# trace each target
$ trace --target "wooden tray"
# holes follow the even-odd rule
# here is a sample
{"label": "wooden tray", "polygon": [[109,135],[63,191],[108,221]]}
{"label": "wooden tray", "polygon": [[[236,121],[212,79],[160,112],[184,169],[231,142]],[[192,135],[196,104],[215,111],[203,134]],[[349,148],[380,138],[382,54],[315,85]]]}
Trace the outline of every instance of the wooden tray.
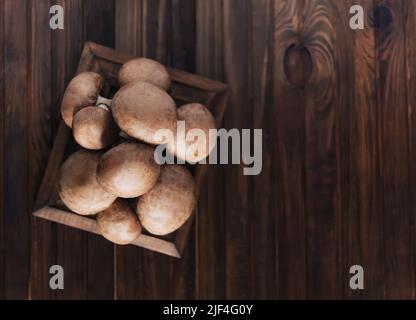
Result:
{"label": "wooden tray", "polygon": [[[94,218],[78,215],[65,208],[59,198],[57,191],[59,172],[62,163],[76,144],[72,136],[71,130],[61,121],[37,198],[35,207],[34,216],[92,233],[100,234]],[[217,127],[221,125],[226,107],[228,94],[228,86],[224,84],[196,75],[174,69],[168,68],[172,78],[172,85],[169,93],[179,105],[190,102],[200,102],[207,106],[215,118]],[[85,71],[94,71],[103,75],[107,82],[108,92],[117,88],[118,84],[117,77],[118,71],[122,64],[134,57],[94,43],[88,42],[84,46],[76,74]],[[131,244],[175,257],[180,258],[185,246],[195,211],[192,216],[180,229],[165,237],[159,237],[144,233]],[[203,180],[208,166],[199,164],[190,167],[196,183],[196,196],[198,200]]]}

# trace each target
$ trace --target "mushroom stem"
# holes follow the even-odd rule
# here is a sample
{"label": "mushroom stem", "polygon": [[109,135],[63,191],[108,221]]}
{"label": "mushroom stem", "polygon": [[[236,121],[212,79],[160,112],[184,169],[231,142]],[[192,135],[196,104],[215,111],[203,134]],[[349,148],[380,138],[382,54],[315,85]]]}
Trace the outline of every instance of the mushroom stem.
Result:
{"label": "mushroom stem", "polygon": [[107,107],[107,109],[111,108],[112,99],[105,98],[99,95],[96,102],[96,106],[100,106],[99,107],[103,105]]}
{"label": "mushroom stem", "polygon": [[119,134],[120,137],[127,140],[131,140],[133,139],[124,132],[125,131],[120,131]]}
{"label": "mushroom stem", "polygon": [[[110,111],[112,102],[112,99],[105,98],[99,95],[97,99],[96,106],[96,107],[104,109],[108,111]],[[119,135],[120,137],[127,140],[132,139],[132,138],[128,136],[125,132],[121,131],[120,130]]]}

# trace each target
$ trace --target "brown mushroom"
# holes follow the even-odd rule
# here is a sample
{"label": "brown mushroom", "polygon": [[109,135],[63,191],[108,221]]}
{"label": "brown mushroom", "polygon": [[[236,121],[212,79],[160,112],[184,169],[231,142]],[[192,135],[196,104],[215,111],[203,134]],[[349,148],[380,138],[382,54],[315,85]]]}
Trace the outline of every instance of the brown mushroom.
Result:
{"label": "brown mushroom", "polygon": [[137,238],[141,233],[142,228],[137,217],[124,199],[117,199],[111,206],[97,215],[96,220],[99,229],[103,237],[114,243],[121,245],[129,244]]}
{"label": "brown mushroom", "polygon": [[98,183],[96,177],[96,168],[101,157],[101,153],[83,150],[81,150],[72,154],[64,163],[61,168],[58,191],[60,197],[66,206],[72,211],[82,215],[90,215],[95,214],[107,208],[115,201],[116,197],[102,188]]}
{"label": "brown mushroom", "polygon": [[[193,164],[205,159],[211,152],[215,146],[217,136],[216,131],[211,129],[216,129],[215,120],[208,108],[201,104],[197,103],[190,103],[182,106],[178,108],[178,121],[184,121],[185,125],[184,136],[178,138],[186,140],[178,143],[176,136],[174,141],[170,141],[167,145],[167,149],[171,154],[175,154],[178,158]],[[191,137],[187,137],[193,132],[195,132],[195,136]],[[190,131],[195,129],[200,129],[197,131]],[[203,137],[199,136],[201,133]]]}
{"label": "brown mushroom", "polygon": [[162,167],[159,178],[155,186],[147,193],[139,198],[136,209],[136,212],[143,227],[152,234],[159,235],[166,235],[180,228],[188,219],[191,215],[195,204],[195,184],[193,178],[189,172],[184,166],[176,165],[167,165]]}
{"label": "brown mushroom", "polygon": [[147,58],[137,58],[131,60],[127,62],[120,68],[118,76],[119,82],[120,87],[132,82],[141,81],[146,81],[151,83],[159,87],[164,90],[168,90],[171,83],[171,79],[170,75],[164,66],[158,62]]}
{"label": "brown mushroom", "polygon": [[118,136],[119,130],[112,117],[111,113],[107,108],[99,106],[90,106],[83,109],[76,113],[73,119],[73,135],[78,144],[87,149],[95,150],[99,150],[107,147],[114,143]]}
{"label": "brown mushroom", "polygon": [[161,129],[169,130],[173,134],[176,130],[176,121],[177,119],[175,102],[166,92],[155,86],[146,82],[135,82],[126,85],[117,92],[112,101],[112,113],[115,120],[119,127],[129,136],[151,144],[161,144],[167,141],[158,134]]}
{"label": "brown mushroom", "polygon": [[127,198],[135,198],[147,192],[153,187],[156,182],[160,172],[160,166],[155,162],[153,148],[145,144],[132,142],[125,142],[111,149],[104,154],[98,165],[97,172],[97,180],[104,189],[118,197]]}
{"label": "brown mushroom", "polygon": [[94,72],[82,72],[71,80],[66,89],[62,100],[61,109],[62,117],[65,123],[70,127],[72,127],[73,116],[81,109],[96,104],[104,80],[103,80],[102,76]]}

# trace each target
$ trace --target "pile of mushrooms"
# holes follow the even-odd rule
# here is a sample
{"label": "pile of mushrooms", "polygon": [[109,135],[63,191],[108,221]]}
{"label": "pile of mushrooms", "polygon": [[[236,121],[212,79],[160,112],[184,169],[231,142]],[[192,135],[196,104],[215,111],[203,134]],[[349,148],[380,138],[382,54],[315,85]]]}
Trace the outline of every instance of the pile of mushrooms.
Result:
{"label": "pile of mushrooms", "polygon": [[[99,96],[105,80],[100,74],[93,72],[83,72],[74,77],[68,85],[62,100],[61,111],[64,122],[72,129],[73,137],[81,148],[67,158],[61,168],[58,191],[61,199],[68,209],[78,214],[95,216],[98,227],[103,237],[117,244],[123,245],[131,243],[145,230],[149,233],[160,236],[169,234],[180,228],[190,217],[195,205],[195,183],[193,177],[185,166],[176,164],[159,165],[155,160],[154,151],[159,144],[166,144],[166,151],[191,164],[206,158],[212,149],[212,142],[209,148],[197,148],[210,141],[193,140],[180,147],[161,139],[155,133],[162,129],[167,129],[176,134],[177,121],[181,120],[185,122],[185,131],[197,128],[209,134],[209,129],[215,129],[215,121],[209,110],[203,104],[193,103],[178,107],[169,94],[171,79],[170,75],[164,66],[157,62],[146,58],[136,58],[125,63],[121,68],[118,75],[119,89],[112,100]],[[190,146],[193,153],[186,152]]]}

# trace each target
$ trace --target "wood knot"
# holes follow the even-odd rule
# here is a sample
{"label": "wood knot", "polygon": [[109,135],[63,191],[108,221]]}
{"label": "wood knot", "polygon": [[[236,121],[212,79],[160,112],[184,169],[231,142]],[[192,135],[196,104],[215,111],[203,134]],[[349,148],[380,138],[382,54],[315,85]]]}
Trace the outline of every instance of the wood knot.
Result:
{"label": "wood knot", "polygon": [[375,7],[372,14],[373,14],[372,19],[370,16],[370,21],[372,21],[372,24],[374,28],[380,29],[389,27],[392,24],[393,20],[393,15],[391,9],[391,8],[384,4],[379,4],[375,6]]}
{"label": "wood knot", "polygon": [[285,53],[284,60],[284,70],[286,77],[290,84],[296,87],[304,87],[308,81],[312,73],[313,64],[311,55],[308,49],[304,45],[300,44],[293,44],[288,47]]}

